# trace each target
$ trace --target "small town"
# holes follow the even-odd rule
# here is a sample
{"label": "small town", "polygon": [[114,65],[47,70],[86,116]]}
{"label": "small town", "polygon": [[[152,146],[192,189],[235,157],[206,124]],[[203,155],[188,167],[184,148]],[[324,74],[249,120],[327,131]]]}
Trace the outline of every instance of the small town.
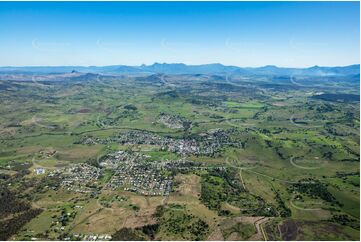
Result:
{"label": "small town", "polygon": [[154,161],[149,160],[150,157],[137,152],[118,151],[107,155],[99,160],[99,168],[85,163],[72,165],[71,167],[64,168],[53,171],[48,174],[49,178],[53,177],[59,178],[61,187],[69,191],[83,193],[95,193],[99,191],[100,187],[98,181],[104,169],[112,170],[114,173],[103,188],[112,190],[121,189],[128,191],[135,192],[139,194],[151,196],[168,196],[172,190],[174,175],[178,172],[188,172],[196,169],[203,170],[210,168],[201,163],[183,159],[176,160]]}
{"label": "small town", "polygon": [[97,167],[82,163],[83,164],[76,164],[70,167],[56,170],[49,173],[48,177],[59,177],[61,180],[60,186],[61,186],[67,190],[70,191],[82,193],[90,193],[94,192],[97,186],[97,180],[101,174],[101,169],[97,168]]}
{"label": "small town", "polygon": [[218,152],[225,145],[232,146],[238,148],[242,148],[242,143],[238,142],[232,141],[228,133],[221,129],[213,129],[201,134],[196,138],[188,139],[176,139],[168,137],[164,137],[159,135],[144,131],[132,130],[119,133],[118,135],[103,139],[92,137],[84,137],[80,143],[89,145],[98,144],[104,144],[117,143],[125,145],[143,144],[159,146],[161,150],[173,152],[182,155],[180,156],[197,155],[202,155],[211,156]]}
{"label": "small town", "polygon": [[157,165],[157,162],[148,162],[146,156],[138,153],[131,153],[123,151],[119,151],[107,156],[100,164],[101,166],[113,169],[115,173],[105,187],[114,190],[120,188],[122,188],[127,191],[136,192],[143,195],[148,195],[157,196],[155,195],[167,196],[171,192],[172,186],[172,177],[165,175],[162,171],[161,167]]}
{"label": "small town", "polygon": [[173,115],[162,113],[161,112],[158,122],[164,125],[169,128],[174,129],[184,129],[186,130],[192,127],[192,122],[178,115]]}
{"label": "small town", "polygon": [[[212,166],[208,166],[203,163],[191,161],[186,159],[155,161],[149,160],[149,156],[137,152],[121,151],[116,151],[101,158],[98,162],[100,168],[85,163],[73,165],[70,167],[54,170],[48,174],[48,178],[58,178],[61,187],[69,191],[75,192],[96,194],[102,188],[112,190],[122,189],[128,191],[148,196],[167,196],[171,193],[173,185],[173,178],[179,172],[185,173],[196,170],[204,170],[216,168],[222,169],[225,167]],[[113,171],[108,183],[101,187],[99,180],[105,169]],[[58,187],[51,187],[56,190]]]}

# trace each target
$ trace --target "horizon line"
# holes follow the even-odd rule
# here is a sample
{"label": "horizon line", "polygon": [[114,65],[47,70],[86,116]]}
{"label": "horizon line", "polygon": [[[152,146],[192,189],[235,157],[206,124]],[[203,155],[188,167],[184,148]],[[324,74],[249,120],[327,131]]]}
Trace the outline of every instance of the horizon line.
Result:
{"label": "horizon line", "polygon": [[217,62],[213,63],[193,64],[188,64],[181,62],[173,62],[169,63],[165,62],[161,63],[162,62],[153,62],[153,64],[140,64],[136,65],[120,64],[98,65],[28,65],[14,66],[10,65],[6,66],[0,66],[0,68],[20,68],[35,67],[33,68],[42,67],[100,67],[119,66],[138,67],[147,66],[151,66],[156,64],[165,65],[173,65],[180,64],[188,66],[192,66],[213,65],[221,65],[227,67],[231,67],[230,66],[234,67],[243,68],[254,68],[271,67],[269,66],[280,68],[286,68],[305,69],[315,67],[345,67],[357,65],[360,65],[360,63],[356,63],[344,65],[326,66],[328,65],[312,65],[303,67],[297,66],[298,67],[284,66],[279,66],[271,64],[264,65],[260,66],[248,66],[228,65]]}

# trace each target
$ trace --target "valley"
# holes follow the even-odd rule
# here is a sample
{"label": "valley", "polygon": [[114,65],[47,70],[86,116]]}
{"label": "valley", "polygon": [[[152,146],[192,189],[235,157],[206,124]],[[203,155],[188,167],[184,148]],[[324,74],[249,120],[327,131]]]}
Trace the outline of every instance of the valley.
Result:
{"label": "valley", "polygon": [[360,170],[360,131],[359,74],[317,75],[312,68],[294,75],[291,70],[279,70],[275,67],[243,71],[218,67],[214,70],[157,64],[125,71],[83,70],[70,69],[53,72],[34,70],[12,70],[0,69],[0,240],[359,240]]}

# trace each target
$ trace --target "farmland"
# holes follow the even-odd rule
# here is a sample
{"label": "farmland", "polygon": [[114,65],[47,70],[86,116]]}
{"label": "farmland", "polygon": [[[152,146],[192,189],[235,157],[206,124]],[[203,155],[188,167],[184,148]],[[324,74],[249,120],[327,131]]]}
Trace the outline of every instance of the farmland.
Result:
{"label": "farmland", "polygon": [[359,184],[360,140],[359,85],[345,77],[338,80],[308,76],[293,77],[260,75],[244,76],[236,73],[232,76],[192,74],[156,74],[106,75],[73,72],[53,78],[47,77],[35,79],[30,76],[1,76],[0,83],[0,229],[0,240],[250,240],[359,240],[360,189]]}

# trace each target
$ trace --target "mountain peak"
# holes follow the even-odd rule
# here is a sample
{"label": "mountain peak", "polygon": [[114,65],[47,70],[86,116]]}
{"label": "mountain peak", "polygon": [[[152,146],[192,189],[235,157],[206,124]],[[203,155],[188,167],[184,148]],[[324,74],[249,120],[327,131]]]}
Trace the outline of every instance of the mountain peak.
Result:
{"label": "mountain peak", "polygon": [[267,65],[259,68],[270,69],[271,69],[280,68],[275,65]]}

